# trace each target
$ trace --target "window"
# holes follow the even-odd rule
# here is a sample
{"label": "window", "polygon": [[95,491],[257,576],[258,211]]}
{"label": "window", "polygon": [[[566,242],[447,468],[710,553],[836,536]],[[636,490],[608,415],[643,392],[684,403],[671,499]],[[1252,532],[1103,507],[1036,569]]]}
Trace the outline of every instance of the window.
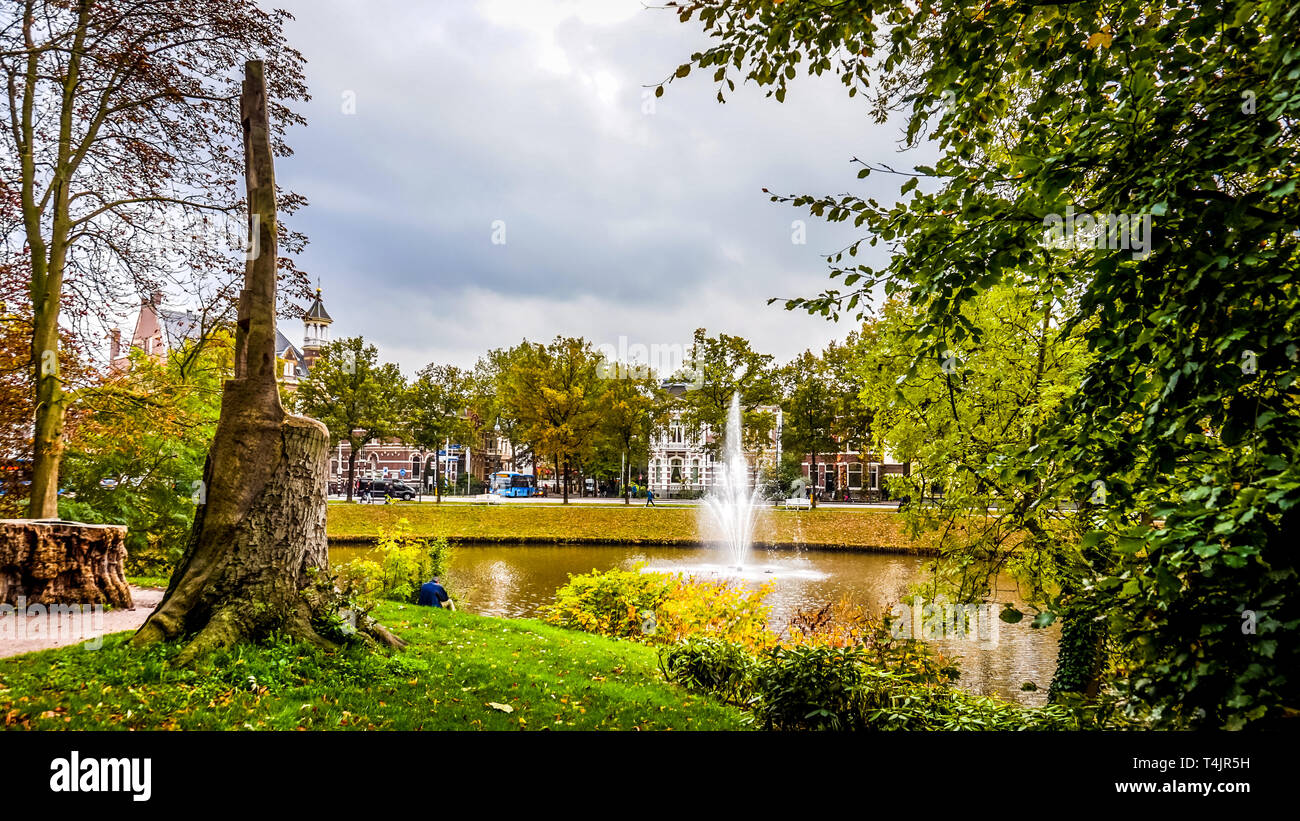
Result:
{"label": "window", "polygon": [[418,478],[420,474],[420,456],[412,456],[411,473],[412,478]]}
{"label": "window", "polygon": [[674,458],[670,460],[670,482],[675,484],[683,482],[682,473],[682,459],[678,458]]}
{"label": "window", "polygon": [[873,490],[880,490],[880,465],[876,464],[871,464],[869,468],[869,488]]}
{"label": "window", "polygon": [[690,463],[690,480],[692,484],[698,484],[700,481],[700,463],[698,459],[692,459]]}
{"label": "window", "polygon": [[861,489],[862,485],[862,464],[857,462],[848,464],[848,487],[851,489]]}

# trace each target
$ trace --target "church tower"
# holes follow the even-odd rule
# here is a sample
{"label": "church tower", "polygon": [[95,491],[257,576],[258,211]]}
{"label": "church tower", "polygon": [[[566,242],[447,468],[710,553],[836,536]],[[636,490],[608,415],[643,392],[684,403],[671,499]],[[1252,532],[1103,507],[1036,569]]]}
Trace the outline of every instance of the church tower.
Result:
{"label": "church tower", "polygon": [[306,366],[309,370],[320,355],[323,347],[330,342],[329,329],[332,319],[326,311],[324,307],[321,295],[321,289],[317,287],[315,299],[304,317],[304,339],[303,352]]}

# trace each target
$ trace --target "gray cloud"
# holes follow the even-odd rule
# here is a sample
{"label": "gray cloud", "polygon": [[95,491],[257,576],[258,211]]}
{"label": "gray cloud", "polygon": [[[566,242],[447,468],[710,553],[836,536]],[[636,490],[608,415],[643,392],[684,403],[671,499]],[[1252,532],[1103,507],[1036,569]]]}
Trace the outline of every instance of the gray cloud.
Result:
{"label": "gray cloud", "polygon": [[[632,0],[534,0],[430,3],[281,0],[298,19],[289,29],[291,41],[307,55],[312,102],[304,107],[310,125],[289,135],[296,154],[278,166],[279,180],[312,202],[293,222],[312,239],[300,262],[323,286],[337,336],[363,334],[409,373],[433,360],[469,364],[486,348],[566,333],[614,343],[621,333],[642,342],[685,342],[695,327],[744,335],[781,359],[848,333],[849,327],[764,305],[767,297],[814,294],[827,284],[822,254],[842,247],[858,235],[851,226],[826,224],[769,201],[761,191],[828,193],[863,191],[892,199],[898,181],[863,190],[849,162],[852,156],[895,161],[897,130],[874,125],[834,78],[801,79],[782,106],[753,88],[738,88],[726,105],[718,105],[710,76],[675,81],[647,114],[647,91],[705,42],[698,29]],[[793,219],[807,221],[807,245],[790,243]],[[505,221],[506,245],[491,243],[494,220]],[[355,114],[343,113],[344,94],[355,95]]]}

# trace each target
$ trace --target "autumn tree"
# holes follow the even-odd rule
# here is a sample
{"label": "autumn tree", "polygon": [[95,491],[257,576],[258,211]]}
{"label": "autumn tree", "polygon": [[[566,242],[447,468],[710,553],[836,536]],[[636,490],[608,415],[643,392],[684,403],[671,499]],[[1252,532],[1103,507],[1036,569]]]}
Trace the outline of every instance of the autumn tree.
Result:
{"label": "autumn tree", "polygon": [[396,365],[379,362],[377,349],[358,336],[333,341],[324,347],[306,379],[301,382],[295,395],[295,409],[323,422],[335,442],[346,441],[350,446],[347,474],[347,501],[352,500],[356,476],[356,458],[366,444],[391,435],[399,429],[402,400],[406,390],[405,381]]}
{"label": "autumn tree", "polygon": [[561,483],[564,503],[568,504],[569,482],[572,468],[584,458],[593,446],[600,422],[598,398],[601,387],[598,371],[600,360],[588,342],[580,338],[558,337],[548,345],[530,344],[514,358],[508,372],[503,399],[516,412],[525,437],[535,444],[536,452],[553,456]]}
{"label": "autumn tree", "polygon": [[60,516],[78,521],[127,525],[128,571],[149,575],[167,575],[181,557],[199,500],[203,497],[202,478],[205,459],[217,425],[223,382],[233,373],[233,335],[227,331],[206,339],[190,340],[164,358],[152,357],[137,349],[129,351],[125,367],[82,393],[75,425],[71,425],[62,483],[68,492],[60,501]]}
{"label": "autumn tree", "polygon": [[[68,355],[60,339],[62,329],[96,319],[106,327],[130,295],[148,294],[170,280],[191,283],[194,275],[236,282],[244,266],[220,238],[243,235],[239,71],[250,54],[268,62],[273,136],[276,153],[288,153],[282,138],[285,128],[303,120],[287,106],[306,97],[301,56],[284,41],[285,12],[263,12],[253,0],[223,2],[134,0],[5,0],[0,16],[0,76],[7,93],[0,97],[0,197],[18,202],[18,219],[0,226],[26,274],[31,321],[29,345],[35,412],[32,479],[28,516],[56,517],[60,462],[65,449],[65,417],[71,400],[67,377]],[[303,240],[277,223],[281,248],[291,254]],[[281,210],[291,213],[301,201],[287,192],[280,197]],[[281,275],[296,280],[290,256],[279,259]],[[228,302],[235,295],[219,285]]]}

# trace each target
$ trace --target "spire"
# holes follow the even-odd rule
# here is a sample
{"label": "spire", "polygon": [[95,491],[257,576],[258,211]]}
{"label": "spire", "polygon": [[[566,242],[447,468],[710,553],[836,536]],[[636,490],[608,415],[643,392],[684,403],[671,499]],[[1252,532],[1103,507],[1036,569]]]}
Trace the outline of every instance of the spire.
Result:
{"label": "spire", "polygon": [[317,287],[314,301],[307,312],[305,317],[305,321],[310,320],[325,324],[331,323],[332,319],[326,311],[323,304],[321,287]]}

